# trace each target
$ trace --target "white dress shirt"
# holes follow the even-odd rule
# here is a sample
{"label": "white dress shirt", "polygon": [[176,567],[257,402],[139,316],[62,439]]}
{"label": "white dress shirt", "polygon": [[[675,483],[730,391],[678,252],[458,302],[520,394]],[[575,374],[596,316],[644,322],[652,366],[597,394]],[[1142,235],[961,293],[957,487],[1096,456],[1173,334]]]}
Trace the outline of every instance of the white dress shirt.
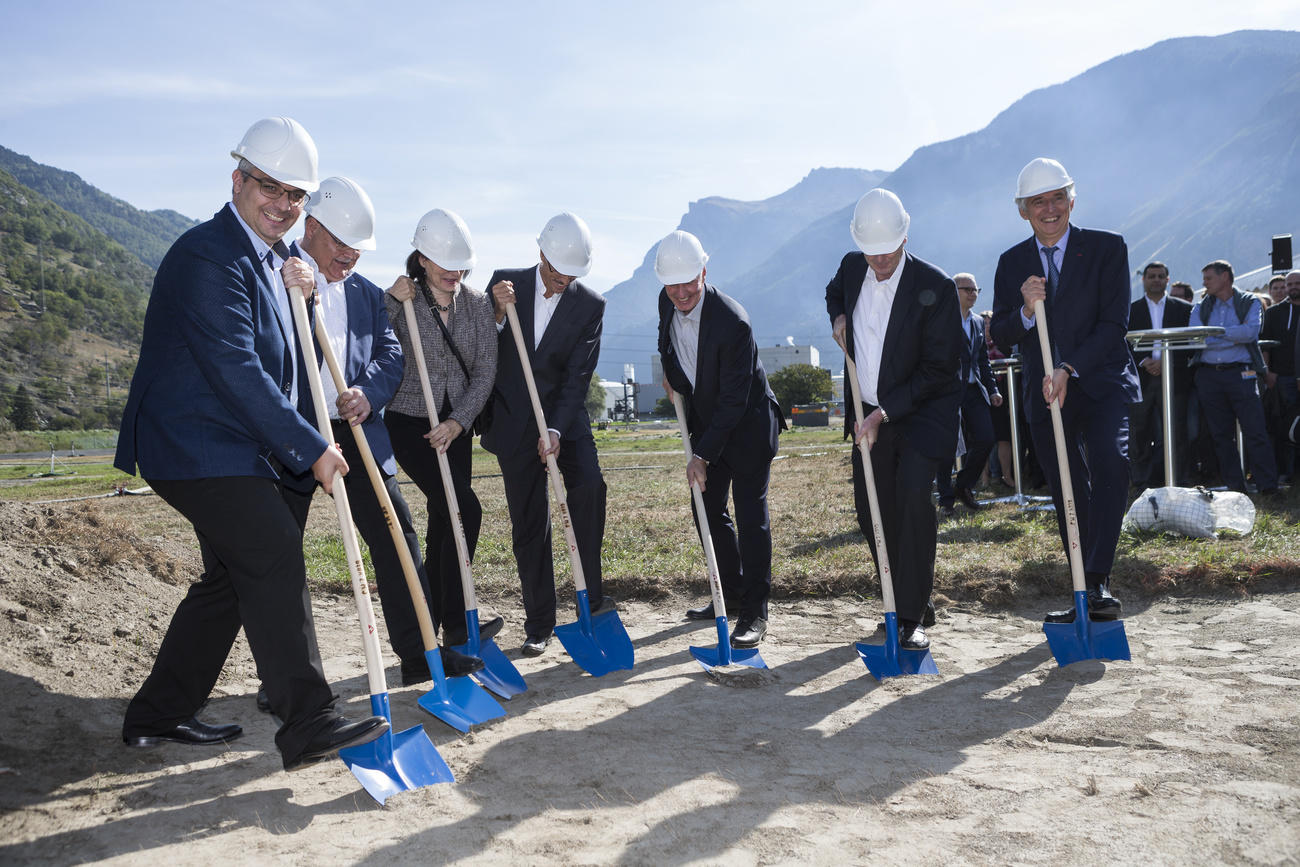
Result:
{"label": "white dress shirt", "polygon": [[892,275],[885,282],[878,281],[872,268],[868,265],[859,298],[853,312],[854,342],[854,354],[862,400],[869,405],[879,406],[878,383],[884,342],[894,300],[907,259],[905,255]]}
{"label": "white dress shirt", "polygon": [[702,313],[704,294],[701,293],[699,300],[691,311],[684,313],[675,309],[670,327],[673,344],[681,367],[692,387],[696,385],[696,374],[700,325]]}
{"label": "white dress shirt", "polygon": [[546,288],[541,276],[541,268],[540,263],[536,270],[535,281],[534,326],[534,350],[538,347],[557,306],[564,293],[560,292],[549,298],[545,298]]}
{"label": "white dress shirt", "polygon": [[[313,258],[303,249],[300,240],[298,246],[299,255],[314,271],[317,291],[320,295],[323,320],[334,355],[342,368],[346,357],[348,328],[347,306],[344,280],[330,284],[321,272]],[[338,391],[331,373],[326,362],[322,359],[321,374],[324,395],[330,418],[338,421],[341,417],[337,408]]]}
{"label": "white dress shirt", "polygon": [[[1167,296],[1163,294],[1158,302],[1154,302],[1146,295],[1146,302],[1148,307],[1152,329],[1159,329],[1163,328],[1163,313],[1165,305],[1165,300]],[[1162,341],[1155,341],[1152,348],[1151,357],[1154,360],[1160,360],[1162,355]]]}

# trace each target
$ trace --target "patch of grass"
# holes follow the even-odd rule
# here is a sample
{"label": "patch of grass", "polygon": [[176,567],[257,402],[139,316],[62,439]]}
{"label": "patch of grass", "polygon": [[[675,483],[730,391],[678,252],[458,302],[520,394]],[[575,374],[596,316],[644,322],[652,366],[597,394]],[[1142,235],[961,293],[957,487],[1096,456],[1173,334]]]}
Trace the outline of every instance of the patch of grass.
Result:
{"label": "patch of grass", "polygon": [[110,429],[90,430],[22,431],[0,432],[0,454],[36,452],[48,453],[51,446],[57,450],[92,450],[112,448],[116,446],[118,431]]}

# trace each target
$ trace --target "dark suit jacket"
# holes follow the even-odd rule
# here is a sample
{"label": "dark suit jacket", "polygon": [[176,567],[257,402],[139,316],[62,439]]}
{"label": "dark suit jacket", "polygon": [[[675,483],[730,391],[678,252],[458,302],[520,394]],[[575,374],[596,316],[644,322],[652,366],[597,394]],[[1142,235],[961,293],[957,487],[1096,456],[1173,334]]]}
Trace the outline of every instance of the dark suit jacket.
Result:
{"label": "dark suit jacket", "polygon": [[[1295,360],[1295,346],[1300,326],[1296,325],[1300,317],[1300,309],[1296,309],[1288,300],[1278,304],[1274,304],[1264,311],[1259,340],[1279,340],[1279,346],[1269,349],[1268,367],[1270,371],[1281,375],[1294,376],[1296,371]],[[1288,317],[1292,322],[1288,330]]]}
{"label": "dark suit jacket", "polygon": [[[972,313],[970,330],[963,330],[963,341],[961,349],[959,374],[963,383],[967,384],[968,374],[973,363],[976,375],[976,386],[980,391],[985,403],[991,405],[991,395],[997,391],[997,386],[991,371],[988,352],[983,333],[983,318]],[[976,345],[976,351],[972,355],[972,345]]]}
{"label": "dark suit jacket", "polygon": [[264,268],[231,207],[225,207],[210,220],[184,233],[168,251],[156,275],[146,314],[140,355],[124,411],[115,463],[118,469],[152,479],[171,480],[242,476],[278,477],[269,460],[273,456],[292,474],[306,473],[328,445],[289,401],[292,366],[289,340],[294,340],[293,322],[283,322]]}
{"label": "dark suit jacket", "polygon": [[[1166,294],[1162,328],[1188,327],[1193,305],[1181,299]],[[1176,392],[1183,393],[1187,391],[1191,382],[1190,360],[1192,352],[1183,350],[1169,355],[1162,355],[1163,360],[1174,359],[1173,385]],[[1128,331],[1150,330],[1153,326],[1147,301],[1144,295],[1132,302],[1130,308]],[[1159,383],[1159,377],[1153,377],[1141,367],[1141,362],[1150,357],[1152,353],[1150,347],[1132,351],[1141,387],[1145,391],[1152,382]]]}
{"label": "dark suit jacket", "polygon": [[[927,459],[948,460],[955,454],[962,387],[958,377],[962,328],[955,284],[944,272],[907,252],[900,266],[903,270],[887,326],[878,385],[879,403],[889,415],[891,425],[901,426],[908,443]],[[832,323],[842,312],[847,318],[846,342],[850,353],[854,350],[853,312],[869,265],[861,252],[846,253],[826,290],[826,307]],[[851,431],[856,419],[846,367],[846,431]]]}
{"label": "dark suit jacket", "polygon": [[770,462],[777,452],[778,430],[785,428],[785,419],[770,388],[758,352],[746,311],[733,299],[707,284],[699,302],[702,306],[696,367],[696,385],[692,387],[683,372],[672,340],[671,328],[675,307],[662,289],[658,298],[659,320],[658,347],[665,375],[673,389],[683,395],[694,452],[711,464],[723,458],[733,467]]}
{"label": "dark suit jacket", "polygon": [[[590,419],[585,406],[590,381],[598,361],[605,299],[578,281],[573,281],[563,294],[539,345],[533,350],[534,310],[536,267],[495,271],[486,285],[490,287],[502,279],[513,282],[516,294],[516,308],[547,425],[568,440],[590,435]],[[516,452],[535,450],[538,433],[531,402],[508,318],[500,334],[496,383],[492,397],[493,415],[490,428],[480,439],[485,450],[504,457]]]}
{"label": "dark suit jacket", "polygon": [[[383,290],[355,272],[344,281],[348,327],[345,355],[339,359],[347,386],[361,388],[371,406],[371,413],[362,424],[362,429],[377,462],[388,475],[396,475],[397,467],[389,435],[380,415],[400,385],[404,372],[403,355],[400,344],[391,327],[383,298]],[[314,426],[316,414],[309,388],[299,387],[299,410]],[[318,368],[323,362],[323,354],[318,342],[313,341]],[[290,249],[297,256],[298,250],[296,243]],[[306,383],[304,370],[300,382]]]}
{"label": "dark suit jacket", "polygon": [[[1080,389],[1095,401],[1118,400],[1132,404],[1140,399],[1136,368],[1127,339],[1130,299],[1127,247],[1120,234],[1080,228],[1071,225],[1055,300],[1046,303],[1050,345],[1057,351],[1060,361],[1070,364],[1077,373],[1068,387]],[[1048,418],[1048,407],[1040,397],[1044,371],[1036,329],[1025,329],[1019,313],[1023,305],[1021,286],[1028,276],[1044,276],[1037,240],[1033,236],[1002,253],[996,270],[993,316],[990,330],[996,344],[1006,352],[1012,345],[1021,344],[1025,409],[1030,422]]]}

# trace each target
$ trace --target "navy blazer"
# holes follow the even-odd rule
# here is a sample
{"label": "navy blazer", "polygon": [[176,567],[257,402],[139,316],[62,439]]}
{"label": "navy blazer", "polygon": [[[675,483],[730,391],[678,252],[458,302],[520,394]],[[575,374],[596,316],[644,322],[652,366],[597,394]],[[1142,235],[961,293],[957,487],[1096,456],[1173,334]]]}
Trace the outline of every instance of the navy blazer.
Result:
{"label": "navy blazer", "polygon": [[[889,414],[890,424],[901,425],[907,442],[925,457],[935,460],[949,460],[956,451],[959,409],[963,387],[959,380],[959,358],[962,329],[955,283],[943,271],[907,252],[900,266],[903,270],[887,324],[878,383],[879,404]],[[832,325],[840,313],[847,317],[846,342],[850,355],[854,350],[853,313],[869,266],[862,252],[846,253],[826,290],[826,306]],[[857,416],[845,368],[845,431],[851,433]]]}
{"label": "navy blazer", "polygon": [[[388,475],[396,475],[397,467],[388,432],[382,420],[382,410],[392,399],[403,377],[404,365],[401,346],[391,326],[383,298],[384,290],[358,274],[353,273],[344,280],[348,327],[345,355],[340,361],[347,386],[361,388],[370,404],[371,412],[361,426],[376,461]],[[299,387],[299,411],[314,426],[316,418],[315,409],[309,390]],[[323,363],[323,354],[318,342],[313,340],[318,367]],[[296,242],[290,249],[297,256]]]}
{"label": "navy blazer", "polygon": [[293,323],[283,321],[265,269],[230,204],[209,220],[187,231],[172,246],[158,268],[146,313],[140,355],[124,410],[114,466],[147,479],[171,480],[242,476],[279,477],[270,460],[273,456],[290,474],[305,474],[328,447],[324,438],[291,405]]}
{"label": "navy blazer", "polygon": [[[1055,299],[1046,302],[1050,344],[1059,362],[1070,363],[1076,373],[1068,387],[1080,389],[1094,401],[1119,400],[1130,404],[1140,399],[1136,367],[1126,338],[1130,307],[1130,289],[1127,248],[1121,235],[1105,231],[1079,228],[1071,224]],[[1028,276],[1044,276],[1038,241],[1032,236],[1001,254],[995,275],[995,291],[991,335],[1005,353],[1013,345],[1020,344],[1025,411],[1030,422],[1048,419],[1048,407],[1041,397],[1044,371],[1036,327],[1027,330],[1021,321],[1022,284]]]}
{"label": "navy blazer", "polygon": [[682,369],[670,332],[675,308],[663,289],[658,298],[659,321],[658,346],[664,373],[673,389],[684,397],[693,452],[711,464],[722,458],[732,467],[771,462],[777,451],[779,430],[785,428],[785,419],[768,384],[746,311],[734,300],[707,283],[702,294],[695,383],[693,388]]}
{"label": "navy blazer", "polygon": [[[590,436],[590,418],[586,408],[586,397],[599,357],[605,298],[575,279],[562,295],[538,347],[533,348],[536,267],[495,271],[486,285],[490,287],[502,280],[512,281],[515,287],[517,312],[546,423],[566,440]],[[491,425],[479,441],[486,450],[503,457],[522,451],[535,451],[538,430],[511,327],[507,318],[500,333],[495,387],[490,399],[493,407]]]}
{"label": "navy blazer", "polygon": [[[967,377],[973,363],[976,376],[975,386],[979,388],[985,403],[991,405],[991,395],[998,390],[992,373],[983,331],[983,317],[972,313],[970,330],[966,330],[963,323],[963,344],[960,357],[960,371],[964,384],[968,384]],[[972,354],[972,346],[977,343],[979,349]]]}
{"label": "navy blazer", "polygon": [[[1162,328],[1187,327],[1190,323],[1192,304],[1166,293]],[[1169,355],[1162,355],[1163,362],[1173,358],[1174,390],[1179,393],[1187,391],[1191,384],[1190,365],[1191,351],[1181,350]],[[1145,295],[1131,303],[1128,327],[1129,331],[1152,330],[1151,314]],[[1159,382],[1159,377],[1152,377],[1139,364],[1153,353],[1150,347],[1133,351],[1140,384],[1145,388],[1150,381]]]}

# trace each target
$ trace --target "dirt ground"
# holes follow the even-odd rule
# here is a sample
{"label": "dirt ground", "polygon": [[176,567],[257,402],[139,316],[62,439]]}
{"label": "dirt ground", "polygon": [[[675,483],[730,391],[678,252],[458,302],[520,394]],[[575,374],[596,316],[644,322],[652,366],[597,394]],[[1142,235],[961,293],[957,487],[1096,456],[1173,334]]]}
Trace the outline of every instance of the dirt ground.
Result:
{"label": "dirt ground", "polygon": [[[1042,599],[1011,612],[948,606],[931,634],[940,675],[873,681],[851,645],[875,629],[876,609],[850,600],[778,602],[762,655],[771,668],[752,689],[710,681],[686,649],[716,644],[713,629],[682,620],[683,601],[623,604],[621,616],[636,646],[636,669],[591,679],[556,644],[540,659],[519,659],[521,612],[503,603],[509,624],[498,641],[528,681],[529,691],[505,704],[507,714],[462,736],[416,705],[425,687],[391,689],[395,727],[422,726],[456,775],[456,782],[404,792],[377,806],[339,760],[286,775],[272,744],[275,722],[254,708],[255,669],[241,639],[204,716],[210,721],[241,723],[247,734],[229,747],[128,749],[119,740],[124,704],[147,672],[162,631],[197,564],[192,539],[143,520],[105,527],[93,507],[0,505],[0,863],[316,863],[741,864],[910,862],[919,864],[1300,863],[1300,592],[1229,601],[1169,599],[1127,605],[1125,626],[1134,661],[1057,666],[1042,638]],[[315,600],[316,623],[327,674],[352,715],[369,712],[353,601],[328,597]]]}

